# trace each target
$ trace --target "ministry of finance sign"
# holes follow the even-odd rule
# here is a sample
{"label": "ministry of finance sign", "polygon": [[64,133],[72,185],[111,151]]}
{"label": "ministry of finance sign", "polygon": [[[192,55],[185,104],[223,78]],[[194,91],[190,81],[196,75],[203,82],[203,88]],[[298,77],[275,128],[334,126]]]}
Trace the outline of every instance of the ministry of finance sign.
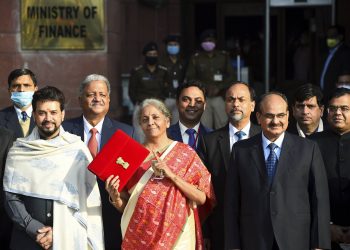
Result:
{"label": "ministry of finance sign", "polygon": [[104,49],[104,0],[21,0],[21,45],[23,50],[100,50]]}

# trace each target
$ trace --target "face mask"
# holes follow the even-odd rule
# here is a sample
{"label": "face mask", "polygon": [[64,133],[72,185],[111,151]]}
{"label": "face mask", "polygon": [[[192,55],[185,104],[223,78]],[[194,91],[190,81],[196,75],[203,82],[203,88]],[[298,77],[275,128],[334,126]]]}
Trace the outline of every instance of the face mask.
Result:
{"label": "face mask", "polygon": [[339,40],[337,39],[328,38],[326,41],[327,42],[327,46],[330,48],[334,48],[339,42]]}
{"label": "face mask", "polygon": [[35,93],[32,91],[28,92],[12,92],[11,95],[11,99],[15,104],[17,106],[20,108],[22,108],[31,104],[33,95]]}
{"label": "face mask", "polygon": [[178,54],[180,50],[179,46],[175,45],[169,45],[168,44],[167,49],[168,54],[172,55],[176,55]]}
{"label": "face mask", "polygon": [[156,56],[146,56],[145,59],[146,64],[153,65],[157,64],[158,60],[158,57]]}
{"label": "face mask", "polygon": [[213,51],[215,47],[215,43],[213,42],[208,41],[206,42],[202,42],[201,45],[204,51],[209,52]]}

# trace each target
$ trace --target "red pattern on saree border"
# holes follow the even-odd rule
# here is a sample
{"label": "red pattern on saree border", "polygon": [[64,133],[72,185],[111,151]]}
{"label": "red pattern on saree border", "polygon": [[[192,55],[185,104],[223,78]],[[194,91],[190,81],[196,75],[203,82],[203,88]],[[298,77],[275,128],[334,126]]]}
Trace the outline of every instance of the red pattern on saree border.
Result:
{"label": "red pattern on saree border", "polygon": [[[187,203],[186,197],[179,191],[171,180],[166,178],[162,180],[149,180],[139,197],[133,214],[128,225],[122,245],[122,249],[170,249],[174,246],[182,231],[187,219],[190,209]],[[215,198],[209,173],[193,149],[186,145],[178,142],[175,146],[164,159],[171,170],[184,180],[196,186],[207,194],[207,200],[210,204],[214,204]],[[150,166],[150,161],[143,163],[141,167],[143,173]]]}

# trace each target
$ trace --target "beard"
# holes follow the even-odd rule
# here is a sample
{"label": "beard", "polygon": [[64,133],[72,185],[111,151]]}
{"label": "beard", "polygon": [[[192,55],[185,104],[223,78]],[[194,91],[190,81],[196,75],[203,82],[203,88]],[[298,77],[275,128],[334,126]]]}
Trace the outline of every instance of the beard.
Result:
{"label": "beard", "polygon": [[244,116],[243,113],[236,114],[230,113],[229,116],[230,119],[235,122],[238,122],[242,120]]}
{"label": "beard", "polygon": [[59,130],[60,126],[60,125],[55,124],[57,123],[51,123],[54,125],[53,128],[49,129],[44,127],[45,123],[42,123],[41,126],[38,126],[39,134],[44,137],[47,138],[51,136],[57,132]]}

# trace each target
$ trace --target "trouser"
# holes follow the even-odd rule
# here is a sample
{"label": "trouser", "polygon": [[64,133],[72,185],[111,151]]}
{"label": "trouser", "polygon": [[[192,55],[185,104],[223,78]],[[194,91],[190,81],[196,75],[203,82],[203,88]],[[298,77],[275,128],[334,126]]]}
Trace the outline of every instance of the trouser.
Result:
{"label": "trouser", "polygon": [[206,108],[202,116],[201,121],[203,125],[209,128],[216,129],[220,128],[227,124],[228,120],[227,113],[226,115],[225,108],[225,103],[222,97],[220,96],[216,96],[218,97],[208,97],[206,103]]}

